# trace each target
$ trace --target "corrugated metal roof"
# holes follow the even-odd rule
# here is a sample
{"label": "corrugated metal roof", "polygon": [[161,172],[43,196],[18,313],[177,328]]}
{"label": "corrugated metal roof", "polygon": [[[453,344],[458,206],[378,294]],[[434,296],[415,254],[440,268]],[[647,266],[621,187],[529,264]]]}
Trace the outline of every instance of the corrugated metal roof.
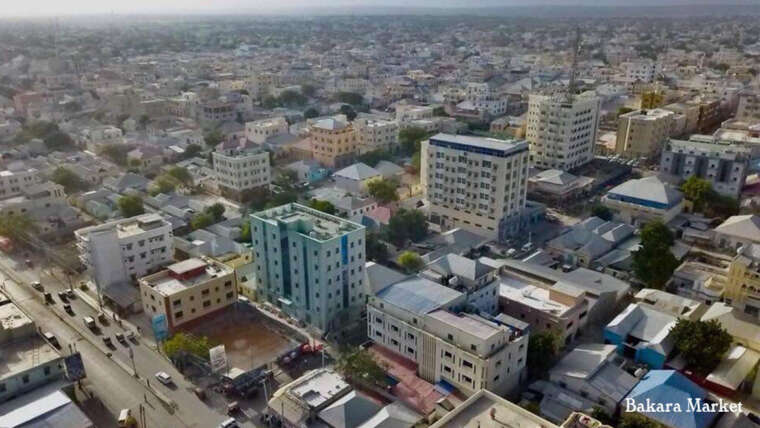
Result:
{"label": "corrugated metal roof", "polygon": [[459,298],[463,294],[452,289],[423,278],[416,277],[412,277],[382,289],[377,295],[377,297],[389,303],[411,312],[418,314],[425,314],[448,304],[454,300]]}

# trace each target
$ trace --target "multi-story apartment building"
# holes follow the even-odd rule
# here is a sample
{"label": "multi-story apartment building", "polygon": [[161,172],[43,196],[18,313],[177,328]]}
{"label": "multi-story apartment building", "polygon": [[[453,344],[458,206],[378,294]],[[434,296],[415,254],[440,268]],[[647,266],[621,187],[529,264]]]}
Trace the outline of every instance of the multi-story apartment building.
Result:
{"label": "multi-story apartment building", "polygon": [[356,131],[358,153],[362,154],[373,151],[382,150],[389,152],[395,151],[398,146],[398,139],[399,127],[397,122],[364,118],[360,118],[355,120],[353,124]]}
{"label": "multi-story apartment building", "polygon": [[310,126],[310,134],[311,146],[314,159],[326,167],[335,168],[339,168],[347,166],[352,163],[356,153],[356,132],[352,124],[343,121],[335,118],[327,118],[316,122]]}
{"label": "multi-story apartment building", "polygon": [[241,198],[245,192],[255,188],[268,187],[271,178],[269,153],[259,148],[249,148],[245,149],[235,148],[216,150],[213,154],[213,163],[217,184],[222,193]]}
{"label": "multi-story apartment building", "polygon": [[739,101],[737,111],[735,117],[736,119],[752,123],[760,122],[760,93],[756,90],[744,90],[739,95]]}
{"label": "multi-story apartment building", "polygon": [[[57,203],[65,203],[66,197],[63,186],[48,180],[47,182],[30,184],[24,183],[20,190],[20,194],[13,196],[0,197],[0,215],[33,215],[40,210],[48,208]],[[16,189],[14,182],[11,182],[9,191]]]}
{"label": "multi-story apartment building", "polygon": [[474,260],[452,253],[441,257],[428,264],[420,276],[456,290],[466,295],[466,304],[480,312],[495,315],[498,311],[498,297],[499,281],[497,281],[497,269],[484,263],[480,260]]}
{"label": "multi-story apartment building", "polygon": [[662,109],[654,109],[650,110],[638,110],[621,115],[618,119],[618,127],[615,153],[625,157],[653,157],[661,151],[662,145],[672,134],[674,126],[674,118],[675,114],[671,111]]}
{"label": "multi-story apartment building", "polygon": [[661,68],[660,64],[658,62],[649,60],[644,60],[642,61],[634,61],[621,64],[625,72],[625,76],[626,82],[635,82],[650,83],[654,81]]}
{"label": "multi-story apartment building", "polygon": [[82,263],[90,269],[96,284],[99,288],[104,289],[112,285],[128,283],[155,271],[171,262],[173,255],[173,238],[172,225],[158,214],[152,213],[79,229],[75,233]]}
{"label": "multi-story apartment building", "polygon": [[265,143],[268,138],[279,135],[287,134],[289,130],[289,125],[284,117],[275,117],[273,118],[266,119],[250,122],[246,122],[245,127],[245,133],[247,140],[259,144]]}
{"label": "multi-story apartment building", "polygon": [[144,311],[151,318],[157,315],[165,315],[170,331],[230,306],[237,301],[237,291],[234,269],[226,265],[207,258],[191,258],[170,265],[165,269],[139,279],[140,295]]}
{"label": "multi-story apartment building", "polygon": [[465,92],[465,101],[456,106],[466,110],[476,110],[490,117],[496,117],[506,114],[508,103],[507,98],[498,94],[494,93],[487,83],[468,83]]}
{"label": "multi-story apartment building", "polygon": [[447,228],[460,227],[494,239],[502,239],[520,229],[522,212],[526,203],[529,157],[528,144],[523,141],[443,134],[437,134],[421,144],[421,181],[425,198],[430,202],[430,220]]}
{"label": "multi-story apartment building", "polygon": [[568,170],[584,165],[593,159],[593,149],[596,141],[599,118],[600,100],[594,93],[588,92],[577,96],[570,96],[561,93],[552,95],[532,94],[529,98],[526,138],[530,145],[531,159],[537,168]]}
{"label": "multi-story apartment building", "polygon": [[484,318],[478,315],[458,312],[467,305],[465,294],[423,278],[411,277],[386,287],[370,298],[367,307],[367,321],[368,337],[376,343],[416,363],[419,376],[432,383],[444,381],[454,386],[467,397],[481,389],[487,389],[500,395],[512,392],[522,379],[525,365],[528,337],[516,329]]}
{"label": "multi-story apartment building", "polygon": [[19,195],[23,193],[24,188],[33,185],[43,183],[38,170],[31,168],[25,168],[21,166],[11,164],[8,169],[0,172],[0,199]]}
{"label": "multi-story apartment building", "polygon": [[660,167],[661,172],[685,179],[694,176],[710,181],[714,190],[718,193],[736,198],[744,185],[748,170],[751,156],[751,148],[736,144],[727,144],[721,141],[717,141],[710,137],[702,138],[697,137],[687,141],[671,139],[666,143],[661,156]]}
{"label": "multi-story apartment building", "polygon": [[210,101],[200,107],[200,119],[206,121],[217,121],[221,122],[234,120],[236,117],[235,103],[218,101]]}
{"label": "multi-story apartment building", "polygon": [[434,116],[434,106],[402,105],[396,105],[396,120],[399,122],[408,122],[426,119],[432,119]]}
{"label": "multi-story apartment building", "polygon": [[251,232],[258,293],[266,300],[275,305],[289,315],[322,331],[334,330],[346,325],[358,315],[365,301],[363,281],[365,257],[365,227],[336,216],[329,215],[298,204],[288,204],[251,215]]}

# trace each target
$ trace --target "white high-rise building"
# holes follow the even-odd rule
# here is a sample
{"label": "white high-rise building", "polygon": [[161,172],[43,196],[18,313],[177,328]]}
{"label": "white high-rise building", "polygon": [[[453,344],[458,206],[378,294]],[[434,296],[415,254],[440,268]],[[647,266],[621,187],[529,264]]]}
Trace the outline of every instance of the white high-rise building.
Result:
{"label": "white high-rise building", "polygon": [[430,221],[441,225],[444,229],[459,227],[493,239],[501,239],[519,229],[521,222],[521,214],[525,208],[529,162],[528,144],[524,141],[444,134],[440,133],[421,143],[421,181],[425,198],[430,202]]}
{"label": "white high-rise building", "polygon": [[585,164],[592,160],[594,147],[597,138],[600,104],[600,98],[593,92],[586,93],[568,98],[567,94],[561,93],[550,95],[532,94],[529,98],[526,138],[530,145],[531,157],[534,165],[539,168],[567,171]]}
{"label": "white high-rise building", "polygon": [[158,214],[152,213],[79,229],[75,233],[81,261],[89,268],[98,287],[104,289],[112,285],[128,283],[155,271],[171,262],[173,258],[173,238],[172,225]]}

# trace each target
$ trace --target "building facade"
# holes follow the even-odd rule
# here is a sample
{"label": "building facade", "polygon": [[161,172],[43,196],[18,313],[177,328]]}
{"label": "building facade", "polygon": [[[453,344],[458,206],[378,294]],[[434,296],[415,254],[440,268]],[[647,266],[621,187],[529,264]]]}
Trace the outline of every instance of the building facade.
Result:
{"label": "building facade", "polygon": [[97,286],[104,289],[111,285],[128,283],[146,275],[170,263],[173,256],[173,238],[172,225],[158,214],[145,214],[139,216],[110,222],[77,230],[75,234],[82,263],[89,268]]}
{"label": "building facade", "polygon": [[245,133],[247,140],[259,144],[263,144],[268,138],[279,135],[286,134],[289,132],[289,125],[284,117],[276,117],[250,122],[246,122],[245,127]]}
{"label": "building facade", "polygon": [[315,122],[310,128],[310,136],[313,158],[323,165],[330,168],[338,168],[350,165],[353,161],[356,154],[357,139],[355,130],[352,124],[333,118],[329,118]]}
{"label": "building facade", "polygon": [[380,150],[390,152],[394,152],[398,146],[398,139],[399,127],[397,122],[362,118],[354,121],[354,126],[356,130],[357,142],[357,149],[359,154]]}
{"label": "building facade", "polygon": [[673,120],[675,113],[662,109],[654,109],[652,110],[638,110],[621,115],[618,119],[618,128],[615,152],[619,155],[626,157],[653,157],[661,151],[663,143],[672,135],[674,125]]}
{"label": "building facade", "polygon": [[568,98],[565,94],[546,95],[534,94],[530,95],[528,108],[526,138],[530,145],[532,162],[536,167],[544,169],[559,169],[565,171],[584,165],[593,159],[599,119],[600,99],[590,92]]}
{"label": "building facade", "polygon": [[521,225],[521,213],[525,207],[526,201],[529,160],[528,144],[522,141],[444,134],[437,134],[421,144],[421,182],[425,198],[430,202],[431,221],[447,228],[460,227],[493,239],[501,239],[518,231]]}
{"label": "building facade", "polygon": [[297,204],[290,204],[251,214],[251,232],[258,294],[289,315],[322,331],[338,329],[353,318],[361,309],[365,300],[363,282],[363,272],[365,260],[365,230],[364,226]]}
{"label": "building facade", "polygon": [[228,307],[237,301],[237,291],[234,269],[224,264],[205,258],[192,258],[170,265],[166,269],[139,279],[140,295],[145,314],[151,318],[157,315],[165,315],[168,323],[169,330],[173,331],[179,327]]}
{"label": "building facade", "polygon": [[369,338],[378,344],[416,363],[419,376],[432,383],[443,381],[455,387],[467,397],[484,388],[500,395],[513,392],[523,377],[526,360],[528,335],[502,324],[488,320],[478,315],[456,312],[460,307],[465,305],[465,296],[461,293],[421,278],[411,278],[389,286],[370,299],[367,308],[367,326]]}
{"label": "building facade", "polygon": [[269,186],[271,177],[269,153],[259,149],[232,149],[217,150],[213,154],[213,165],[216,176],[217,186],[225,193],[239,195],[252,189]]}
{"label": "building facade", "polygon": [[746,90],[739,93],[739,101],[737,111],[735,117],[736,119],[745,121],[751,123],[756,123],[760,122],[760,94],[756,91]]}
{"label": "building facade", "polygon": [[720,194],[737,198],[745,182],[751,156],[751,149],[740,145],[732,144],[726,144],[709,138],[699,141],[687,141],[671,139],[665,146],[662,153],[660,165],[660,172],[679,177],[684,180],[694,176],[710,181],[714,190]]}

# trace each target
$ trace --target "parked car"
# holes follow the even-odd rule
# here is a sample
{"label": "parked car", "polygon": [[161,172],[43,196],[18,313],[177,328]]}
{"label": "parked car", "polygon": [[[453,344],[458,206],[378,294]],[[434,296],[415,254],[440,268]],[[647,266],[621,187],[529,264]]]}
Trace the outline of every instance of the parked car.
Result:
{"label": "parked car", "polygon": [[65,292],[61,291],[57,293],[59,298],[63,303],[68,303],[69,300]]}
{"label": "parked car", "polygon": [[33,263],[31,259],[27,259],[26,258],[25,263],[28,268],[32,268],[33,267]]}
{"label": "parked car", "polygon": [[109,323],[108,318],[106,314],[102,312],[99,312],[97,316],[98,322],[99,320],[102,325],[107,326]]}
{"label": "parked car", "polygon": [[64,304],[63,307],[66,313],[71,314],[69,315],[74,315],[74,314],[73,310],[70,304]]}
{"label": "parked car", "polygon": [[44,300],[46,304],[55,304],[55,301],[54,301],[51,293],[47,292],[46,292],[42,295],[44,295]]}
{"label": "parked car", "polygon": [[116,340],[121,343],[126,345],[127,343],[124,334],[120,333],[116,333],[115,336]]}
{"label": "parked car", "polygon": [[126,339],[133,341],[136,341],[136,336],[134,332],[135,331],[129,330],[126,334]]}
{"label": "parked car", "polygon": [[94,319],[91,317],[88,316],[83,318],[84,323],[89,329],[94,330],[98,327],[97,326]]}
{"label": "parked car", "polygon": [[69,289],[67,290],[64,291],[64,292],[69,299],[74,299],[76,296],[73,290]]}
{"label": "parked car", "polygon": [[54,335],[50,332],[45,332],[44,335],[45,339],[53,346],[58,349],[62,348],[61,347],[55,335]]}
{"label": "parked car", "polygon": [[219,424],[218,428],[238,428],[239,426],[234,418],[230,418],[226,420]]}
{"label": "parked car", "polygon": [[110,337],[111,336],[103,336],[102,340],[107,347],[113,347],[113,343]]}
{"label": "parked car", "polygon": [[36,290],[42,292],[44,292],[44,288],[40,282],[39,281],[35,281],[31,283],[31,286]]}
{"label": "parked car", "polygon": [[155,376],[159,381],[160,382],[165,385],[168,385],[172,383],[172,379],[170,375],[167,373],[162,371],[157,373],[156,372]]}

